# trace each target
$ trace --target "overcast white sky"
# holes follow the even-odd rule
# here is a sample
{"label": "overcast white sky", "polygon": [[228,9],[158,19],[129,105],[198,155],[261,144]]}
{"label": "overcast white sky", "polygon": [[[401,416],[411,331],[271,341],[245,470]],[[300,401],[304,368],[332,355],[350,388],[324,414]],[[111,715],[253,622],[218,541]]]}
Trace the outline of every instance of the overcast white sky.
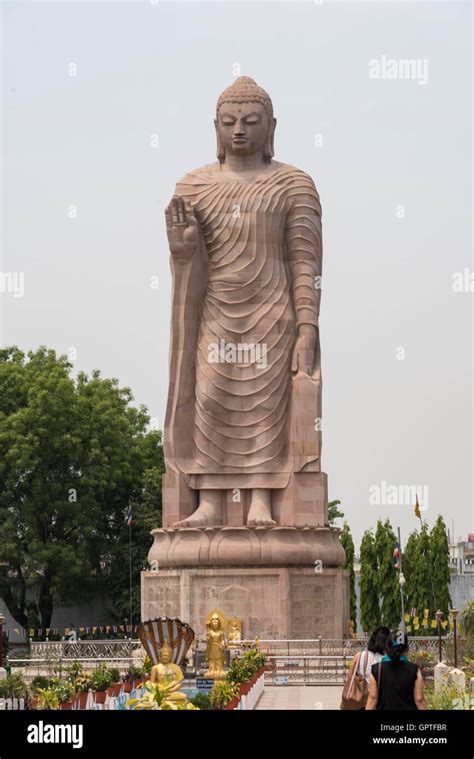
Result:
{"label": "overcast white sky", "polygon": [[[473,293],[452,291],[452,273],[473,268],[471,222],[472,184],[471,5],[467,2],[378,3],[288,2],[161,2],[3,2],[3,201],[2,272],[25,272],[25,297],[1,294],[1,342],[29,349],[45,344],[61,352],[76,348],[75,370],[101,369],[104,375],[118,377],[163,425],[166,396],[171,282],[163,213],[176,182],[187,170],[215,160],[213,117],[217,96],[233,80],[237,65],[271,93],[278,122],[275,157],[312,174],[323,204],[324,270],[321,327],[324,391],[323,469],[328,472],[330,498],[340,498],[356,539],[381,516],[402,527],[402,538],[417,525],[411,506],[370,505],[369,488],[379,484],[428,486],[430,525],[441,512],[457,537],[473,530]],[[418,58],[429,80],[369,79],[369,60]],[[69,205],[77,205],[77,219],[68,218]],[[153,276],[160,278],[158,291],[149,286]],[[396,359],[399,346],[405,349],[405,360]],[[159,148],[150,146],[153,134],[158,134]],[[399,205],[404,206],[404,218],[396,217]],[[322,146],[315,145],[315,135],[322,135]]]}

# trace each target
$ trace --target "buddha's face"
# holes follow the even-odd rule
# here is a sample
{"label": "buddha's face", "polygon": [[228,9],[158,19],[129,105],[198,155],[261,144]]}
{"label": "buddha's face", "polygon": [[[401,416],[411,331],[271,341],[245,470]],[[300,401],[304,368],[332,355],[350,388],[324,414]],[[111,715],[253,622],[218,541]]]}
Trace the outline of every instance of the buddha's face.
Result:
{"label": "buddha's face", "polygon": [[263,149],[268,137],[270,122],[263,105],[258,102],[251,102],[247,103],[225,103],[220,107],[216,123],[226,155],[231,154],[238,156],[246,156],[263,153]]}
{"label": "buddha's face", "polygon": [[171,659],[171,651],[167,648],[161,648],[160,651],[160,659],[161,663],[166,664],[170,663]]}
{"label": "buddha's face", "polygon": [[216,617],[215,617],[211,619],[211,625],[212,629],[216,630],[219,629],[220,626],[220,622],[218,618]]}

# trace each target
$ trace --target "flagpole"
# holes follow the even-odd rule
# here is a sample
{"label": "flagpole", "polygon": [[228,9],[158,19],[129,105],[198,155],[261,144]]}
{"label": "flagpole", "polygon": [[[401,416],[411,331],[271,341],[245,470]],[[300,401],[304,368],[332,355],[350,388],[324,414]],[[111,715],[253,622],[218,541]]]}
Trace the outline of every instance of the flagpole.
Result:
{"label": "flagpole", "polygon": [[129,528],[129,591],[130,595],[129,599],[130,613],[130,624],[133,625],[133,619],[132,615],[133,611],[132,588],[132,555],[131,544],[132,546],[131,539],[131,521],[130,519]]}
{"label": "flagpole", "polygon": [[399,582],[401,598],[401,629],[406,631],[405,617],[404,604],[404,600],[403,587],[405,583],[405,580],[402,569],[402,555],[401,532],[400,527],[398,527],[398,535],[399,557]]}

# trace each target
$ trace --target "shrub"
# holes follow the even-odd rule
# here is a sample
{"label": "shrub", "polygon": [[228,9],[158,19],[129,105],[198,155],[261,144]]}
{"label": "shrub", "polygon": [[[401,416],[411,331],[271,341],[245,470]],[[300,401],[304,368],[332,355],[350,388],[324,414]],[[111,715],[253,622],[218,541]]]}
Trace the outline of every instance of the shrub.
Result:
{"label": "shrub", "polygon": [[447,684],[441,686],[437,692],[434,691],[434,687],[431,685],[425,687],[424,692],[427,705],[429,710],[453,710],[465,707],[459,705],[464,704],[464,694],[455,687]]}
{"label": "shrub", "polygon": [[123,677],[123,681],[127,683],[141,679],[143,676],[143,672],[142,668],[134,665],[130,665],[127,671]]}
{"label": "shrub", "polygon": [[474,600],[467,602],[465,607],[461,611],[458,618],[459,628],[462,635],[469,637],[474,638]]}
{"label": "shrub", "polygon": [[232,659],[230,665],[227,675],[227,681],[235,683],[242,684],[249,681],[265,664],[265,656],[259,652],[257,648],[252,648],[242,656]]}
{"label": "shrub", "polygon": [[117,683],[121,681],[120,671],[116,668],[111,668],[110,673],[112,679],[112,683]]}
{"label": "shrub", "polygon": [[106,690],[112,685],[113,681],[112,674],[111,670],[108,670],[105,664],[101,664],[98,668],[93,671],[91,679],[91,686],[94,691],[102,692]]}
{"label": "shrub", "polygon": [[60,701],[58,696],[52,688],[48,688],[46,689],[39,689],[37,696],[37,702],[35,708],[39,710],[55,710],[59,708]]}
{"label": "shrub", "polygon": [[21,672],[16,672],[8,675],[4,680],[0,681],[0,698],[25,698],[27,694],[27,687]]}
{"label": "shrub", "polygon": [[239,695],[240,689],[237,683],[226,681],[216,681],[210,693],[210,698],[212,705],[215,709],[222,709],[234,698]]}
{"label": "shrub", "polygon": [[61,703],[71,700],[75,692],[75,688],[73,684],[67,680],[62,679],[58,677],[55,677],[51,679],[49,688],[47,689],[54,692]]}
{"label": "shrub", "polygon": [[197,693],[194,697],[190,699],[191,703],[195,706],[200,710],[212,710],[212,705],[211,698],[208,694],[202,693]]}
{"label": "shrub", "polygon": [[30,687],[32,692],[35,693],[40,689],[47,689],[50,685],[50,679],[45,676],[39,675],[34,677],[31,683]]}

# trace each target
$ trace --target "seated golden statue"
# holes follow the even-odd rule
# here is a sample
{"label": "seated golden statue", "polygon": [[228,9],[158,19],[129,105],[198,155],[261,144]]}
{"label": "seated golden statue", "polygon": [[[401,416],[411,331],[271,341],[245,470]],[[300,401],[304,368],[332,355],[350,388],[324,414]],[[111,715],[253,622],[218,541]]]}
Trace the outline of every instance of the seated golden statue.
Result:
{"label": "seated golden statue", "polygon": [[229,645],[237,645],[241,642],[242,638],[242,625],[241,621],[237,618],[234,617],[229,620],[227,632]]}
{"label": "seated golden statue", "polygon": [[225,639],[222,622],[218,613],[214,612],[206,624],[208,628],[206,646],[206,656],[208,663],[208,670],[205,674],[205,677],[216,679],[223,679],[226,677],[225,664]]}
{"label": "seated golden statue", "polygon": [[159,663],[153,666],[151,670],[150,683],[168,687],[168,700],[175,701],[186,700],[186,695],[176,690],[180,687],[184,676],[180,667],[171,661],[172,655],[172,647],[166,642],[159,648]]}

